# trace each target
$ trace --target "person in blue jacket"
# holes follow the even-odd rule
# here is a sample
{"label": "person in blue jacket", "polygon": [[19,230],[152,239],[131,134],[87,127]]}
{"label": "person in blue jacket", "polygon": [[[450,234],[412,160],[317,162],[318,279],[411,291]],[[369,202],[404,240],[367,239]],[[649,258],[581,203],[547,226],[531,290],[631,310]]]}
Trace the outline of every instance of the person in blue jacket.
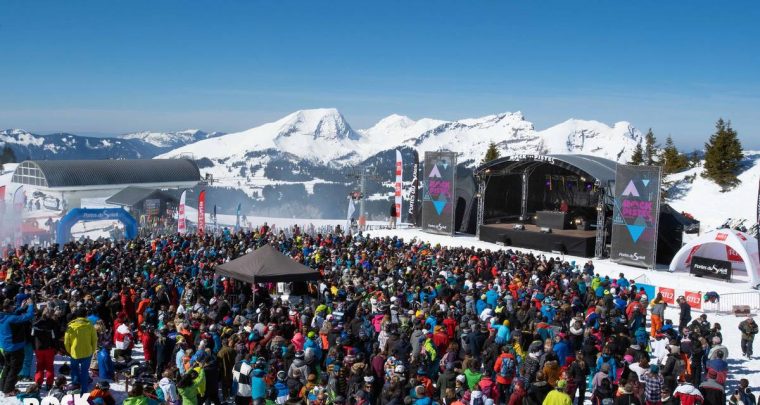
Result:
{"label": "person in blue jacket", "polygon": [[28,298],[23,303],[26,307],[21,315],[15,313],[15,304],[13,300],[7,299],[3,302],[2,313],[0,313],[0,350],[2,350],[3,363],[2,374],[0,377],[0,388],[6,396],[15,394],[17,380],[23,364],[24,356],[25,337],[13,336],[19,333],[14,333],[14,325],[31,321],[34,316],[34,304],[32,299]]}

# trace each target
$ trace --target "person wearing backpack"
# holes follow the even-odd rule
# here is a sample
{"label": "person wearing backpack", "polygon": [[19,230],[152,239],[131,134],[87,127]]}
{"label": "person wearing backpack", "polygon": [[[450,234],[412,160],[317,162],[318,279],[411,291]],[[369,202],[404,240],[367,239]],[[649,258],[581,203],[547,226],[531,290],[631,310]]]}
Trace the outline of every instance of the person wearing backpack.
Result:
{"label": "person wearing backpack", "polygon": [[496,360],[494,364],[494,371],[496,374],[496,382],[502,398],[507,398],[510,393],[510,388],[515,375],[517,362],[515,360],[514,355],[510,353],[509,346],[506,345],[502,347],[502,352]]}

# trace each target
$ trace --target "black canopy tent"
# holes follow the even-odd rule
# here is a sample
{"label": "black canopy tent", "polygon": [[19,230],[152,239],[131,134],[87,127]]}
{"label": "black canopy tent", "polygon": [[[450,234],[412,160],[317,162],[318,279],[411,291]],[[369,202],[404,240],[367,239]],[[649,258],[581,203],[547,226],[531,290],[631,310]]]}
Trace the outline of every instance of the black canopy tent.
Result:
{"label": "black canopy tent", "polygon": [[293,282],[318,280],[321,276],[318,270],[312,269],[299,263],[284,255],[270,245],[265,245],[250,253],[228,262],[215,267],[216,273],[241,281],[252,283],[277,282]]}

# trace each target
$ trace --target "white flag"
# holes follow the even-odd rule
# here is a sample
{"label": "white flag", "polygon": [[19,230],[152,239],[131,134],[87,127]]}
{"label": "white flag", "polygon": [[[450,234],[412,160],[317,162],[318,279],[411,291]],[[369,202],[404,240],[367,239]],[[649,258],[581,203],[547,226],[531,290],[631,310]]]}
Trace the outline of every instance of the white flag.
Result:
{"label": "white flag", "polygon": [[355,206],[353,198],[349,198],[348,212],[347,219],[349,222],[350,223],[353,213],[354,215],[355,210]]}

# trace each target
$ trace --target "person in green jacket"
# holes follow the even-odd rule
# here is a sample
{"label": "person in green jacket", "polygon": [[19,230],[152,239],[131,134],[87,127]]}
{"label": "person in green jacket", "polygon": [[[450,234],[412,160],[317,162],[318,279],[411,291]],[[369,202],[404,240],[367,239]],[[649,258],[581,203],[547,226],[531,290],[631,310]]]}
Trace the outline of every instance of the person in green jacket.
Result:
{"label": "person in green jacket", "polygon": [[144,394],[144,389],[142,384],[136,383],[128,393],[128,398],[124,399],[123,405],[148,405],[149,403],[148,398]]}
{"label": "person in green jacket", "polygon": [[192,369],[183,375],[177,385],[177,389],[182,399],[182,405],[197,405],[198,401],[198,395],[202,396],[205,390],[205,374],[202,366]]}
{"label": "person in green jacket", "polygon": [[72,383],[80,386],[81,392],[89,392],[88,388],[89,380],[89,368],[92,356],[97,349],[97,333],[92,323],[86,318],[87,314],[83,308],[77,308],[74,313],[74,318],[68,325],[64,337],[64,348],[71,358],[71,375]]}

